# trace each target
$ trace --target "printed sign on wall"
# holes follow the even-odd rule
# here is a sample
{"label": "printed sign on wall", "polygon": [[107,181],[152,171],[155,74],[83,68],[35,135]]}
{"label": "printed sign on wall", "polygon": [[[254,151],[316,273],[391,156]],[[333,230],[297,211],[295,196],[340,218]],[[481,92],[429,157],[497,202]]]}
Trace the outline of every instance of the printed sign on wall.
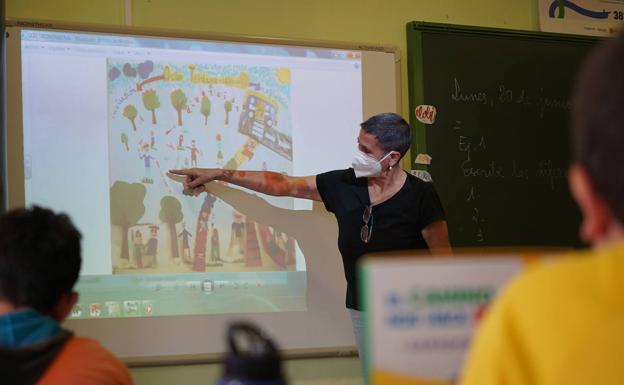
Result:
{"label": "printed sign on wall", "polygon": [[539,0],[540,29],[545,32],[552,32],[596,36],[610,36],[615,34],[623,28],[624,24],[624,0]]}

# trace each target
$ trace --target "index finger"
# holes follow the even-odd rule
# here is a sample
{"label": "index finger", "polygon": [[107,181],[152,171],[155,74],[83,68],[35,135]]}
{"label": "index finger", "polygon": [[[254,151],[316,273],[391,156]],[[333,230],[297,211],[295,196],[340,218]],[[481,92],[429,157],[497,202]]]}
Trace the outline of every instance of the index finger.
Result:
{"label": "index finger", "polygon": [[191,176],[193,175],[193,170],[191,169],[179,169],[175,170],[169,170],[168,172],[176,175]]}
{"label": "index finger", "polygon": [[167,173],[167,177],[168,177],[173,180],[180,183],[186,183],[187,177],[183,175],[189,175],[186,173],[175,173],[172,171],[179,171],[186,172],[186,170],[172,170],[168,172]]}

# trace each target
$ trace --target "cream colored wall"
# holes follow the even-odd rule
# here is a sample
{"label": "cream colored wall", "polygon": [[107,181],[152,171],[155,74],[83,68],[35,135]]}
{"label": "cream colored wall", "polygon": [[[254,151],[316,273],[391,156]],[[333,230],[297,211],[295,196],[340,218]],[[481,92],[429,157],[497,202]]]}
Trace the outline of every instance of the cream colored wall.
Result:
{"label": "cream colored wall", "polygon": [[[132,25],[144,27],[191,30],[196,31],[305,39],[363,42],[398,46],[404,55],[406,49],[405,34],[405,23],[414,20],[528,30],[538,30],[537,3],[533,0],[320,0],[130,0]],[[124,24],[125,0],[7,0],[6,12],[8,17],[30,18],[114,24]],[[406,61],[402,60],[403,110],[407,110]]]}
{"label": "cream colored wall", "polygon": [[[291,385],[362,385],[361,372],[359,362],[356,358],[348,357],[336,358],[293,360],[286,361],[284,368],[287,377]],[[221,373],[221,367],[214,365],[187,365],[160,367],[134,368],[131,372],[136,385],[213,385]]]}
{"label": "cream colored wall", "polygon": [[[289,38],[362,42],[398,46],[404,58],[405,48],[405,23],[414,20],[528,30],[538,30],[537,1],[531,0],[265,0],[131,0],[129,15],[134,26]],[[7,17],[20,18],[58,20],[86,23],[123,24],[125,19],[126,0],[6,0]],[[293,385],[350,385],[361,384],[359,362],[353,357],[287,361],[286,368]],[[171,385],[176,384],[202,385],[212,384],[219,374],[218,365],[183,365],[175,366],[136,368],[131,371],[137,384]],[[402,71],[403,109],[407,111],[407,86],[406,63],[403,59]]]}

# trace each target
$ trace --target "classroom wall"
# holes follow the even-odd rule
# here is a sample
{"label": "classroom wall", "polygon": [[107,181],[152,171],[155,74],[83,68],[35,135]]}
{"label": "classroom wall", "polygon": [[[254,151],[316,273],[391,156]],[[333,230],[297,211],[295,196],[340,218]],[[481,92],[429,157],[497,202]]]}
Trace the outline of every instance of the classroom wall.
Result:
{"label": "classroom wall", "polygon": [[[179,0],[6,0],[7,17],[71,21],[89,23],[124,24],[126,9],[130,10],[128,16],[134,26],[260,36],[284,37],[294,39],[309,39],[362,42],[398,46],[404,58],[405,50],[405,23],[414,20],[528,30],[538,30],[537,0],[313,0],[223,0],[219,1]],[[402,69],[403,91],[403,110],[407,111],[406,61],[403,60]]]}
{"label": "classroom wall", "polygon": [[[133,26],[287,38],[362,42],[397,46],[405,58],[405,24],[413,20],[538,31],[537,1],[533,0],[283,0],[258,1],[254,0],[17,0],[6,0],[6,17],[122,25],[128,19]],[[326,384],[349,385],[362,384],[357,358],[341,358],[290,360],[285,366],[293,385],[322,385]],[[219,366],[208,364],[134,368],[132,373],[137,384],[167,385],[172,384],[212,384],[219,374]],[[407,85],[406,60],[402,62],[403,112],[407,111]]]}

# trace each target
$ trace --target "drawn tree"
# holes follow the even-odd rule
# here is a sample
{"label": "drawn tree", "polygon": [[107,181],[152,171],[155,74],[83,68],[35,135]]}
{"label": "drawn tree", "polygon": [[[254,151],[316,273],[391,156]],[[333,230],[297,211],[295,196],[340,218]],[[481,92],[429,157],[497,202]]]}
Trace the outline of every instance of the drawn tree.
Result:
{"label": "drawn tree", "polygon": [[137,116],[137,110],[135,106],[131,104],[127,104],[129,105],[126,105],[123,111],[122,115],[131,121],[132,125],[134,131],[136,131],[136,127],[135,120]]}
{"label": "drawn tree", "polygon": [[156,117],[155,110],[160,107],[160,102],[159,97],[155,90],[151,89],[152,90],[147,90],[142,93],[142,99],[144,106],[147,110],[151,111],[152,115],[152,125],[157,123]]}
{"label": "drawn tree", "polygon": [[182,120],[182,110],[187,109],[187,97],[181,89],[177,89],[170,94],[171,99],[171,103],[174,108],[178,114],[178,125],[181,126],[183,125]]}
{"label": "drawn tree", "polygon": [[232,109],[232,102],[228,100],[226,100],[224,104],[225,114],[226,112],[225,119],[225,124],[227,125],[229,122],[229,113]]}
{"label": "drawn tree", "polygon": [[164,196],[160,202],[161,209],[159,215],[160,220],[168,225],[171,242],[171,256],[176,259],[179,258],[176,224],[179,223],[183,220],[183,214],[181,208],[181,204],[178,199],[172,196]]}
{"label": "drawn tree", "polygon": [[206,96],[204,95],[201,100],[201,104],[200,111],[203,116],[204,114],[205,120],[205,125],[207,125],[207,121],[209,114],[210,116],[211,108],[211,103],[210,99]]}
{"label": "drawn tree", "polygon": [[134,183],[130,184],[122,181],[116,181],[110,189],[110,202],[111,224],[121,227],[122,235],[122,242],[120,256],[121,259],[129,260],[129,247],[128,232],[129,228],[137,223],[143,216],[145,212],[144,200],[146,193],[146,189],[144,185],[140,183]]}
{"label": "drawn tree", "polygon": [[128,138],[128,137],[126,133],[121,133],[121,143],[125,145],[126,150],[129,151]]}

